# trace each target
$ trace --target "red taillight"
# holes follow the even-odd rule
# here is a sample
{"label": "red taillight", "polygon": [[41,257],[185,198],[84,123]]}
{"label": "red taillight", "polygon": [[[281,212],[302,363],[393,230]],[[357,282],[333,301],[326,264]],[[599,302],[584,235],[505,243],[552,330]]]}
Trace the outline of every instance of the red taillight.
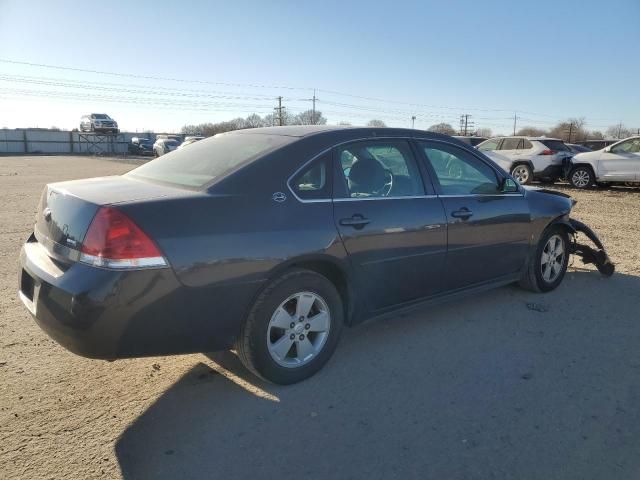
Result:
{"label": "red taillight", "polygon": [[93,219],[85,237],[81,251],[80,261],[93,265],[110,268],[132,268],[166,266],[166,262],[160,251],[151,238],[140,229],[132,220],[119,210],[109,207],[101,207]]}
{"label": "red taillight", "polygon": [[543,151],[542,150],[541,155],[554,155],[558,152],[556,151],[551,149],[547,149]]}

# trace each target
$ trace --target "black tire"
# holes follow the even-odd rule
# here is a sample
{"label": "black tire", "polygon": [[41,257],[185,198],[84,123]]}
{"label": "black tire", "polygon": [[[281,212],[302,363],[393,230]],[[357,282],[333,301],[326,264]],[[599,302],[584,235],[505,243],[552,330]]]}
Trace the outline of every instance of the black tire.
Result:
{"label": "black tire", "polygon": [[[521,163],[516,165],[512,168],[510,173],[519,184],[525,185],[530,184],[533,180],[533,171],[530,165]],[[522,173],[519,172],[522,171]]]}
{"label": "black tire", "polygon": [[592,187],[595,183],[595,176],[592,170],[589,166],[579,165],[570,170],[568,181],[574,188],[581,189],[587,189]]}
{"label": "black tire", "polygon": [[[344,313],[342,300],[334,285],[326,277],[308,270],[296,269],[284,274],[270,283],[259,296],[252,308],[243,326],[235,347],[238,356],[244,365],[253,373],[264,380],[283,385],[299,382],[313,375],[322,368],[334,352],[341,334]],[[327,339],[319,352],[307,363],[298,367],[286,367],[277,363],[269,352],[267,338],[271,318],[282,302],[298,292],[311,292],[321,297],[328,306],[331,321]]]}
{"label": "black tire", "polygon": [[[555,225],[549,227],[544,231],[539,240],[534,253],[530,257],[528,261],[527,267],[519,283],[522,288],[536,292],[548,292],[558,287],[562,281],[566,273],[569,259],[569,252],[570,242],[568,234],[565,228],[559,225]],[[548,241],[553,235],[558,235],[562,241],[564,254],[560,266],[559,274],[551,281],[547,281],[543,276],[542,256]]]}

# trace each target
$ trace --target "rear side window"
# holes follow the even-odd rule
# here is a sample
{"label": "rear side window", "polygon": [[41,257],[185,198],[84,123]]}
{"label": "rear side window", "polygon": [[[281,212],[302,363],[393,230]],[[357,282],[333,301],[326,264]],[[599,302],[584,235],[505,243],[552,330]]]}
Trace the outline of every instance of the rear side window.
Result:
{"label": "rear side window", "polygon": [[529,140],[525,139],[521,139],[519,145],[518,144],[518,149],[532,149],[533,147],[533,146]]}
{"label": "rear side window", "polygon": [[332,183],[329,178],[331,170],[330,166],[331,154],[327,153],[320,158],[314,161],[295,176],[290,182],[290,186],[296,195],[302,200],[321,199],[330,199],[331,195],[330,187]]}
{"label": "rear side window", "polygon": [[521,139],[515,138],[505,138],[500,149],[501,150],[513,150],[517,149]]}
{"label": "rear side window", "polygon": [[570,149],[563,141],[559,140],[541,140],[541,143],[544,145],[549,149],[556,151],[563,151],[568,152],[572,151]]}
{"label": "rear side window", "polygon": [[190,188],[202,188],[217,178],[226,175],[276,149],[297,140],[288,136],[233,132],[219,135],[197,142],[184,149],[178,149],[149,162],[129,172],[127,176],[165,183]]}

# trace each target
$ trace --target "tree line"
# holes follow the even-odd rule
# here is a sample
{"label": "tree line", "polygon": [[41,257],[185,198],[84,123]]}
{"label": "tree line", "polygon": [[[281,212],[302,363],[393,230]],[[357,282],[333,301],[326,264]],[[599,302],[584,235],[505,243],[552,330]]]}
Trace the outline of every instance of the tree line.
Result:
{"label": "tree line", "polygon": [[[525,136],[544,136],[552,138],[558,138],[569,143],[593,139],[621,139],[629,137],[633,135],[640,135],[640,129],[632,129],[621,124],[609,126],[604,132],[597,130],[589,130],[586,126],[586,122],[584,118],[571,118],[559,122],[553,127],[547,129],[529,126],[524,126],[516,130],[516,135]],[[440,123],[431,126],[426,130],[451,135],[457,135],[458,133],[449,123]],[[481,128],[472,133],[477,136],[488,137],[492,137],[492,130],[488,128]]]}
{"label": "tree line", "polygon": [[[244,118],[240,117],[227,121],[215,123],[204,123],[196,125],[185,125],[180,132],[187,135],[195,135],[212,136],[219,133],[242,129],[281,125],[325,125],[327,120],[320,111],[308,110],[296,114],[292,114],[283,110],[282,115],[270,114],[263,116],[254,113]],[[546,136],[552,138],[559,138],[569,143],[591,139],[599,139],[610,138],[617,139],[626,138],[635,134],[640,134],[640,129],[631,129],[621,124],[611,126],[604,131],[587,129],[585,118],[571,118],[558,122],[554,127],[546,129],[530,126],[523,126],[516,131],[516,135],[529,136]],[[426,130],[449,135],[456,135],[460,133],[449,123],[438,123],[431,126]],[[472,132],[475,136],[490,137],[494,134],[490,128],[479,128]],[[386,127],[386,123],[378,119],[372,119],[365,125],[371,127]],[[352,125],[348,122],[339,122],[338,125]]]}
{"label": "tree line", "polygon": [[[253,113],[245,118],[240,117],[227,121],[215,123],[204,123],[195,125],[186,125],[182,127],[181,133],[187,135],[201,135],[207,137],[230,131],[242,129],[264,127],[282,125],[325,125],[327,120],[320,111],[309,110],[296,114],[291,114],[283,110],[282,115],[270,114],[263,116]],[[386,127],[386,125],[382,120],[373,119],[368,122],[366,126],[377,127]],[[340,122],[339,125],[352,125],[348,122]]]}

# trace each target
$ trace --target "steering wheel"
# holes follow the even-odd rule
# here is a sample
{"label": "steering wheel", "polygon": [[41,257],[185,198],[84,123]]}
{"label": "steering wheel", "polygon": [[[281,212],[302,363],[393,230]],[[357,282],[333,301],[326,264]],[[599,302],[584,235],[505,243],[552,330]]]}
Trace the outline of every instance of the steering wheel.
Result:
{"label": "steering wheel", "polygon": [[393,187],[394,177],[393,173],[388,169],[385,169],[385,173],[387,176],[387,180],[384,184],[381,189],[375,192],[375,193],[379,193],[381,196],[385,197],[389,196],[390,193]]}

